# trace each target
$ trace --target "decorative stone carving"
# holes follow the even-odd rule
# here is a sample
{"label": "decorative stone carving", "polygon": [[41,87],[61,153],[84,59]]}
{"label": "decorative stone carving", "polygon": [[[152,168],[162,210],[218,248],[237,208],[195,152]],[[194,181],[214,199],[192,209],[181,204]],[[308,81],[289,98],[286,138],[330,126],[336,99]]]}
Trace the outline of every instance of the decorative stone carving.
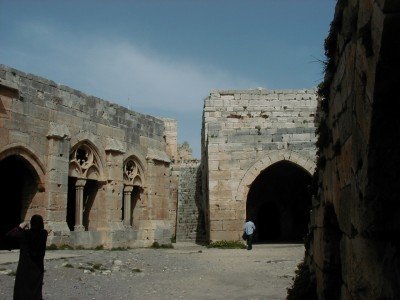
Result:
{"label": "decorative stone carving", "polygon": [[131,196],[134,186],[138,186],[143,189],[144,185],[144,172],[139,160],[135,156],[131,156],[125,161],[124,166],[123,172],[124,180],[124,218],[123,222],[125,226],[131,226]]}
{"label": "decorative stone carving", "polygon": [[72,151],[70,157],[70,165],[69,176],[74,177],[80,178],[84,178],[96,180],[100,180],[101,174],[99,163],[99,159],[92,148],[86,144],[81,144]]}
{"label": "decorative stone carving", "polygon": [[131,185],[142,186],[143,180],[142,181],[143,176],[143,172],[142,168],[136,159],[132,158],[130,158],[125,162],[124,167],[124,180],[126,184],[127,185]]}

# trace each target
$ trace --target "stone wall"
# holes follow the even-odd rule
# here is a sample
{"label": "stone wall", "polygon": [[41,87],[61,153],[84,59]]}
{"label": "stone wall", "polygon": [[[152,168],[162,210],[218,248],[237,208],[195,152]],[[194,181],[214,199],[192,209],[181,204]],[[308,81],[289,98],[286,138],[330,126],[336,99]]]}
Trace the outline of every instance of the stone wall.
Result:
{"label": "stone wall", "polygon": [[[59,244],[68,243],[90,247],[100,245],[108,247],[141,245],[150,244],[155,240],[161,242],[168,241],[174,232],[176,209],[176,187],[172,186],[169,154],[174,155],[173,138],[176,134],[170,124],[175,122],[137,113],[117,105],[42,78],[0,65],[0,164],[4,186],[7,181],[7,172],[11,172],[13,167],[4,162],[11,161],[29,172],[33,188],[21,199],[24,209],[18,211],[13,221],[28,219],[33,213],[39,213],[44,217],[47,229],[52,230],[48,242]],[[81,205],[80,212],[74,216],[74,208],[70,209],[75,205]],[[172,136],[170,144],[166,144],[166,135]],[[16,208],[6,203],[5,208]],[[66,221],[75,222],[75,228],[72,232],[74,225]],[[21,183],[23,189],[29,188]],[[2,186],[2,191],[8,187]]]}
{"label": "stone wall", "polygon": [[164,120],[165,126],[165,131],[166,151],[167,153],[170,157],[172,161],[174,161],[178,159],[178,130],[177,121],[173,119],[167,118],[161,118]]}
{"label": "stone wall", "polygon": [[204,207],[202,206],[201,187],[201,171],[199,161],[187,162],[180,165],[178,204],[176,241],[182,241],[205,242],[204,214]]}
{"label": "stone wall", "polygon": [[204,204],[206,208],[206,225],[209,240],[236,240],[240,239],[243,223],[246,217],[246,202],[250,186],[260,173],[273,164],[280,161],[290,161],[308,172],[312,175],[315,165],[315,129],[314,120],[317,104],[317,97],[314,90],[276,90],[255,89],[251,90],[214,90],[205,100],[203,116],[202,143],[202,159]]}
{"label": "stone wall", "polygon": [[319,127],[318,149],[318,171],[315,184],[316,196],[311,221],[311,230],[307,245],[306,260],[316,284],[316,296],[320,299],[398,299],[400,295],[400,225],[399,221],[400,209],[398,198],[400,185],[399,176],[400,157],[398,153],[400,132],[398,90],[400,83],[398,72],[400,65],[400,1],[363,1],[338,1],[330,32],[325,44],[327,58],[325,79],[319,91],[324,100],[321,104],[321,123]]}

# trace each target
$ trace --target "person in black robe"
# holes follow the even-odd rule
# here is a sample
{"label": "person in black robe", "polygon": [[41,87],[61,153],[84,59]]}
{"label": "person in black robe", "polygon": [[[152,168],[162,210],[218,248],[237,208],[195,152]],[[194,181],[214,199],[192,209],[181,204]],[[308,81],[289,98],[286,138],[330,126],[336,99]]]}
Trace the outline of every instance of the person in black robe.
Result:
{"label": "person in black robe", "polygon": [[43,299],[42,294],[42,290],[44,271],[44,259],[48,232],[44,228],[43,218],[39,215],[32,216],[30,223],[32,228],[28,229],[28,222],[23,222],[17,227],[8,232],[7,236],[17,239],[20,247],[20,252],[14,287],[14,295],[13,299]]}

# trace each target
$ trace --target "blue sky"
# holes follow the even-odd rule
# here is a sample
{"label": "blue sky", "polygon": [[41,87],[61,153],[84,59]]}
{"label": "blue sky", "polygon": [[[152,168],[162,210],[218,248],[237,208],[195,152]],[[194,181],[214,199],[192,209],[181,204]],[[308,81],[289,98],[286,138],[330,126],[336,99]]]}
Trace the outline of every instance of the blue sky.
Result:
{"label": "blue sky", "polygon": [[195,156],[200,157],[200,135],[203,101],[211,89],[231,89],[263,87],[268,89],[307,88],[316,86],[323,79],[322,66],[318,61],[323,59],[323,42],[328,32],[336,1],[332,0],[164,0],[131,1],[74,0],[0,0],[0,63],[53,80],[84,92],[122,105],[138,112],[178,119],[178,138],[180,142],[187,141],[191,144]]}

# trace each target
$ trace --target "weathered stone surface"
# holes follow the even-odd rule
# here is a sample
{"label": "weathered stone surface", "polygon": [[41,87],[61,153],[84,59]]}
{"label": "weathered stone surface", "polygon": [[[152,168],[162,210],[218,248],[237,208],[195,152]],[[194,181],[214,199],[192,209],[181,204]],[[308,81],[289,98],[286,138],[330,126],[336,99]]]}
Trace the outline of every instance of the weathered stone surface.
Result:
{"label": "weathered stone surface", "polygon": [[[154,241],[169,242],[175,230],[176,195],[177,185],[173,180],[170,168],[171,157],[174,153],[173,148],[177,148],[176,138],[176,120],[162,119],[134,112],[122,107],[64,86],[58,85],[51,81],[4,66],[0,66],[0,161],[2,189],[23,189],[23,196],[14,194],[2,211],[11,211],[11,222],[15,225],[36,213],[41,213],[50,232],[48,243],[65,244],[86,247],[104,246],[110,248],[150,244]],[[7,173],[12,173],[15,168],[22,174],[16,175],[11,187],[7,186]],[[175,137],[168,140],[168,146],[163,136]],[[21,203],[22,209],[17,211]]]}
{"label": "weathered stone surface", "polygon": [[178,197],[177,225],[176,236],[177,241],[192,241],[201,242],[205,241],[204,212],[205,208],[202,207],[201,196],[201,177],[200,162],[189,164],[184,164],[180,165]]}
{"label": "weathered stone surface", "polygon": [[315,165],[315,128],[314,121],[317,105],[317,98],[314,89],[306,90],[277,90],[253,89],[251,90],[213,90],[205,100],[202,135],[203,207],[207,207],[206,218],[206,227],[208,231],[208,238],[212,240],[228,240],[240,238],[243,224],[246,217],[246,204],[248,191],[251,184],[262,171],[274,163],[284,160],[290,161],[307,170],[311,175],[314,171]]}
{"label": "weathered stone surface", "polygon": [[315,274],[317,298],[322,299],[396,299],[400,297],[399,257],[400,249],[399,238],[400,228],[399,221],[400,206],[398,200],[400,182],[398,174],[399,158],[398,152],[400,128],[398,118],[399,103],[397,98],[400,81],[398,74],[400,63],[400,46],[397,38],[400,32],[399,2],[386,0],[372,1],[338,1],[330,33],[325,43],[327,56],[327,72],[320,92],[324,99],[318,113],[321,117],[317,181],[315,187],[315,198],[311,221],[311,229],[306,252],[309,269]]}

